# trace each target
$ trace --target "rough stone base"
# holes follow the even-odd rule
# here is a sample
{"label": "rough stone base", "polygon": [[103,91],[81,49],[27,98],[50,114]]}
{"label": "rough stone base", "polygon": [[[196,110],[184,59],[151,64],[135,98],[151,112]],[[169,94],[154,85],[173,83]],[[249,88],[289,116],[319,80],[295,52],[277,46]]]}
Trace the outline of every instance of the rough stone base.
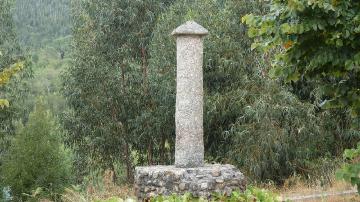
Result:
{"label": "rough stone base", "polygon": [[160,166],[140,167],[136,167],[135,172],[135,192],[138,199],[143,199],[158,195],[170,195],[174,193],[180,194],[189,193],[196,197],[208,198],[215,192],[228,195],[237,190],[244,191],[246,188],[246,181],[244,176],[235,166],[215,164],[213,165],[205,165],[204,167],[190,168],[177,168],[174,166]]}

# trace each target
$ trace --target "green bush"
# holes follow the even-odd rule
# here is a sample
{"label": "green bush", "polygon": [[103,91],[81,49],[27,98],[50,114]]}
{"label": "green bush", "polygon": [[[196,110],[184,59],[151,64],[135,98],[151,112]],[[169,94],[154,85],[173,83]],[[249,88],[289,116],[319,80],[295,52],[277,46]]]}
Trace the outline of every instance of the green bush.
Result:
{"label": "green bush", "polygon": [[248,35],[255,38],[251,48],[259,48],[265,51],[273,50],[280,50],[272,60],[273,67],[270,72],[274,77],[283,79],[288,82],[304,81],[317,81],[317,87],[321,89],[324,96],[322,105],[326,108],[345,108],[350,109],[353,116],[360,116],[360,94],[358,90],[360,86],[359,80],[360,76],[359,65],[360,67],[360,40],[360,2],[352,0],[346,1],[330,0],[318,1],[320,0],[308,1],[295,0],[289,1],[274,0],[269,2],[270,11],[265,15],[258,15],[251,13],[243,17],[243,20],[249,27]]}
{"label": "green bush", "polygon": [[360,142],[357,147],[358,148],[353,149],[349,149],[345,150],[344,154],[344,158],[351,161],[351,163],[344,164],[342,168],[337,172],[337,178],[342,179],[346,181],[351,183],[352,185],[357,186],[358,192],[360,195]]}
{"label": "green bush", "polygon": [[26,125],[18,124],[15,136],[11,143],[10,149],[5,155],[2,160],[3,164],[0,168],[2,178],[0,178],[1,185],[5,187],[10,187],[11,193],[15,199],[20,200],[30,196],[34,197],[37,195],[47,195],[52,198],[56,198],[58,193],[62,192],[64,186],[69,185],[71,177],[71,157],[69,151],[65,149],[62,141],[63,131],[50,113],[41,103],[36,105],[34,112],[30,113],[29,120]]}
{"label": "green bush", "polygon": [[[319,92],[319,106],[325,109],[335,109],[349,111],[353,119],[348,122],[353,122],[353,132],[347,133],[355,136],[352,142],[357,142],[360,136],[358,132],[360,112],[360,93],[359,88],[360,68],[360,1],[352,1],[325,0],[303,1],[297,0],[287,1],[276,0],[268,2],[269,12],[265,15],[250,14],[243,16],[242,21],[249,26],[248,35],[254,38],[254,42],[251,47],[260,49],[266,52],[276,51],[276,55],[272,58],[272,67],[270,71],[272,77],[280,79],[288,83],[314,83]],[[351,165],[347,164],[339,175],[355,184],[360,184],[359,175],[360,163],[356,161]],[[359,150],[348,150],[344,153],[347,158],[355,158]],[[339,135],[334,135],[338,141],[344,138]],[[348,124],[346,120],[338,120],[342,123]],[[331,126],[338,126],[343,127],[337,123]],[[330,126],[331,121],[325,124]]]}
{"label": "green bush", "polygon": [[153,202],[179,202],[196,201],[203,202],[212,201],[233,202],[238,201],[251,202],[255,201],[260,202],[276,202],[280,201],[278,196],[275,194],[269,191],[262,189],[250,187],[244,192],[232,192],[230,196],[226,196],[219,194],[213,194],[212,199],[209,200],[201,198],[196,198],[191,196],[191,194],[186,194],[181,196],[177,195],[168,196],[164,197],[165,196],[159,196],[151,199],[150,201]]}

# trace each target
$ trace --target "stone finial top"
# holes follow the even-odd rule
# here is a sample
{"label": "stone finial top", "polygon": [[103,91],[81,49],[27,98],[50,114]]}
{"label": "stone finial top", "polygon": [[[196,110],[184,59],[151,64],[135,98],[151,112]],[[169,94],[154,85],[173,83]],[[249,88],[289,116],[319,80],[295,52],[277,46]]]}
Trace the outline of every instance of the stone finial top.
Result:
{"label": "stone finial top", "polygon": [[187,21],[185,24],[181,25],[174,30],[174,31],[170,34],[174,36],[185,35],[195,35],[204,36],[208,34],[208,30],[204,28],[204,27],[193,21]]}

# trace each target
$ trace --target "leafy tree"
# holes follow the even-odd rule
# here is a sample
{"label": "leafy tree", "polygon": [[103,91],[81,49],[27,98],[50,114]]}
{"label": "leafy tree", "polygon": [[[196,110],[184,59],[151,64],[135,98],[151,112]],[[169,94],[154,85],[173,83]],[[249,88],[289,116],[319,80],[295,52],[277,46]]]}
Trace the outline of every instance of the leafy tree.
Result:
{"label": "leafy tree", "polygon": [[132,180],[133,154],[137,149],[135,143],[142,134],[133,132],[132,120],[141,113],[141,109],[147,105],[148,44],[157,16],[169,2],[156,0],[136,1],[131,0],[121,1],[113,0],[109,1],[93,0],[74,1],[73,6],[74,36],[74,62],[64,75],[64,93],[72,110],[64,116],[64,124],[71,134],[68,142],[75,147],[77,152],[81,157],[79,164],[80,170],[86,172],[88,167],[100,166],[114,170],[114,163],[120,160],[126,163],[128,180]]}
{"label": "leafy tree", "polygon": [[[23,68],[24,64],[22,63],[17,63],[6,69],[1,72],[0,73],[0,86],[4,86],[7,82],[8,83],[11,77]],[[5,99],[0,99],[0,108],[9,107],[9,102]],[[0,55],[1,57],[1,53],[0,51]]]}
{"label": "leafy tree", "polygon": [[10,187],[12,193],[17,201],[24,197],[23,193],[31,195],[31,191],[35,190],[40,187],[46,191],[44,193],[55,197],[62,191],[65,186],[69,185],[71,177],[71,161],[69,151],[64,148],[63,142],[64,132],[49,111],[45,109],[45,107],[41,102],[36,105],[34,112],[30,114],[29,120],[25,126],[20,123],[17,127],[15,138],[11,142],[11,147],[3,159],[3,164],[1,167],[1,185]]}
{"label": "leafy tree", "polygon": [[356,1],[310,1],[308,2],[295,0],[287,2],[279,1],[273,1],[271,4],[271,10],[267,15],[261,16],[247,15],[242,19],[250,26],[249,33],[249,37],[257,37],[252,47],[260,47],[266,50],[273,48],[281,49],[274,58],[273,67],[270,73],[274,76],[283,78],[287,81],[295,81],[302,79],[319,80],[324,94],[324,101],[323,105],[328,108],[335,108],[348,107],[355,117],[360,111],[359,96],[359,72],[360,54],[359,50],[360,44],[359,39],[360,27],[359,29],[360,19],[360,3]]}
{"label": "leafy tree", "polygon": [[[2,19],[0,23],[0,84],[1,96],[3,96],[10,90],[6,90],[12,87],[12,83],[9,82],[10,78],[16,74],[19,70],[23,68],[24,63],[18,62],[24,59],[22,58],[20,47],[18,43],[12,19],[11,11],[12,1],[6,0],[2,0],[0,3],[0,19]],[[7,110],[2,110],[0,113],[0,121],[1,119],[0,127],[0,131],[9,126],[9,124],[4,124],[7,120],[11,120],[11,115],[7,114],[8,117],[4,117]],[[0,106],[2,108],[9,105],[9,101],[2,98]],[[7,86],[4,85],[9,83]]]}
{"label": "leafy tree", "polygon": [[0,58],[0,70],[2,70],[7,67],[8,67],[16,62],[22,57],[22,53],[18,42],[12,17],[11,9],[13,5],[13,1],[9,0],[1,0],[0,3],[0,19],[2,19],[0,22],[0,50],[2,54]]}
{"label": "leafy tree", "polygon": [[[1,0],[0,3],[0,58],[0,96],[7,99],[0,99],[0,167],[4,164],[3,159],[9,148],[11,139],[15,132],[15,128],[13,124],[13,121],[20,118],[26,119],[27,110],[24,103],[28,95],[28,91],[26,83],[21,80],[31,76],[31,69],[29,64],[24,58],[18,42],[12,18],[11,10],[13,1],[7,0]],[[0,190],[3,190],[3,174],[0,169]],[[28,67],[19,73],[18,73],[24,66]],[[4,197],[0,195],[0,200]]]}
{"label": "leafy tree", "polygon": [[[1,164],[1,157],[7,149],[9,145],[9,141],[14,133],[14,128],[13,121],[22,118],[25,120],[28,113],[28,109],[26,109],[25,101],[28,96],[28,88],[24,78],[28,78],[31,77],[31,66],[23,55],[17,39],[11,11],[13,1],[7,0],[0,0],[0,51],[2,54],[0,57],[0,72],[1,76],[0,89],[0,97],[8,100],[1,102],[6,105],[11,102],[11,106],[4,108],[0,110],[0,166]],[[23,71],[19,72],[18,71],[22,66],[27,66]],[[9,81],[10,75],[13,75],[11,80]],[[15,72],[18,72],[15,76]],[[6,83],[6,85],[2,84]]]}
{"label": "leafy tree", "polygon": [[[270,3],[270,10],[268,14],[260,16],[249,14],[243,17],[243,21],[249,25],[249,36],[256,38],[251,48],[259,48],[266,51],[275,50],[278,52],[273,59],[273,67],[271,70],[271,75],[276,78],[281,78],[287,82],[309,81],[314,83],[319,89],[321,104],[319,105],[326,109],[333,108],[349,110],[352,116],[353,127],[357,130],[360,110],[359,72],[360,62],[360,2],[351,0],[345,1],[331,0],[333,1],[302,1],[298,0],[288,1],[275,0]],[[352,165],[345,166],[342,176],[346,179],[359,186],[359,162],[354,161]],[[355,158],[356,150],[346,150],[345,156],[351,158]],[[356,135],[353,142],[359,141],[360,137],[357,132]]]}

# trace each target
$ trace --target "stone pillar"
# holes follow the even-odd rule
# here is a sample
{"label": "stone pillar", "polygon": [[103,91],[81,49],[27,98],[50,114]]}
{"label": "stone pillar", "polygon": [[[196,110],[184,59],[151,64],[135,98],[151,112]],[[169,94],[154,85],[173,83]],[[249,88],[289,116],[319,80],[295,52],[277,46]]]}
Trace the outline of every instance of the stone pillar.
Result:
{"label": "stone pillar", "polygon": [[206,29],[194,22],[190,21],[174,30],[172,34],[176,37],[177,43],[177,77],[176,112],[175,116],[176,124],[175,166],[161,166],[135,167],[135,193],[139,200],[149,200],[152,196],[190,193],[196,197],[211,198],[213,192],[220,194],[230,196],[231,192],[237,190],[245,191],[246,187],[246,181],[245,177],[236,167],[231,165],[209,164],[204,164],[203,123],[203,72],[202,68],[203,58],[203,37],[209,33]]}
{"label": "stone pillar", "polygon": [[176,129],[175,164],[176,167],[184,167],[188,168],[195,167],[200,167],[204,165],[204,154],[203,131],[203,56],[203,37],[209,33],[205,28],[193,21],[189,21],[174,30],[171,34],[176,37],[177,49],[177,72],[176,105],[176,111],[175,115]]}

